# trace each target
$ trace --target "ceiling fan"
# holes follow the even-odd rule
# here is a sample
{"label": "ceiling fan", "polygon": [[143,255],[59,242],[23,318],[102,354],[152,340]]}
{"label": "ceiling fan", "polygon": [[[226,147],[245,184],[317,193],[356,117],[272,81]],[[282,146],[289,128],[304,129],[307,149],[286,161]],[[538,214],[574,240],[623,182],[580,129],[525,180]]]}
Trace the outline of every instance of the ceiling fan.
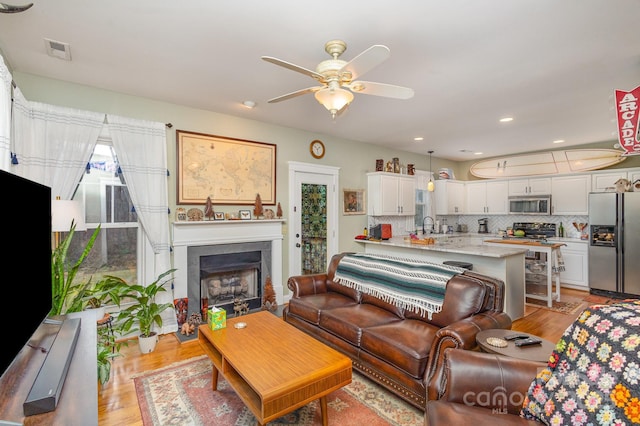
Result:
{"label": "ceiling fan", "polygon": [[322,85],[314,86],[299,90],[268,100],[268,103],[275,103],[309,93],[314,93],[316,98],[331,114],[333,118],[350,104],[354,97],[353,93],[372,95],[400,99],[408,99],[414,96],[414,91],[409,88],[388,84],[355,80],[390,57],[390,49],[383,45],[374,45],[364,51],[348,62],[340,59],[340,55],[346,50],[347,46],[343,40],[330,40],[325,45],[325,50],[332,58],[319,63],[314,71],[270,56],[262,56],[263,60],[309,76],[316,80]]}

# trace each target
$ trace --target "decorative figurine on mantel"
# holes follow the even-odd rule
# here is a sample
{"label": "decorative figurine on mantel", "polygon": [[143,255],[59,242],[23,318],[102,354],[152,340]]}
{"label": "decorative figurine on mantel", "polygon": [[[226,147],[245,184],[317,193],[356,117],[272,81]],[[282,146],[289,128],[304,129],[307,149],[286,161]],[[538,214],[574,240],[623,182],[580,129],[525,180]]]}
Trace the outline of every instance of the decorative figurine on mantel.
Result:
{"label": "decorative figurine on mantel", "polygon": [[277,302],[275,293],[270,276],[266,277],[264,292],[262,309],[264,310],[275,311],[277,308]]}
{"label": "decorative figurine on mantel", "polygon": [[261,199],[259,192],[256,196],[255,203],[254,211],[253,211],[255,219],[259,219],[263,214],[264,213]]}
{"label": "decorative figurine on mantel", "polygon": [[278,201],[276,214],[277,218],[281,218],[283,214],[282,209],[280,203]]}
{"label": "decorative figurine on mantel", "polygon": [[207,198],[205,207],[204,212],[205,217],[209,220],[213,220],[212,219],[214,215],[214,211],[211,198],[209,195]]}

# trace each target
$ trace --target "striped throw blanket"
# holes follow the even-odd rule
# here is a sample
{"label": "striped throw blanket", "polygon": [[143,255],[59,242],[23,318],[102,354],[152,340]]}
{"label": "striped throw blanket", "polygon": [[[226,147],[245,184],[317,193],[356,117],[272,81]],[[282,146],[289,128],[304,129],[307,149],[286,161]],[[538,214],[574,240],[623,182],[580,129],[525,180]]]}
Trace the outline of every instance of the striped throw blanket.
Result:
{"label": "striped throw blanket", "polygon": [[336,282],[374,296],[402,308],[421,314],[427,314],[430,320],[432,314],[441,310],[447,283],[452,277],[463,272],[463,268],[417,260],[405,259],[382,255],[358,254],[346,255],[339,261],[334,278]]}

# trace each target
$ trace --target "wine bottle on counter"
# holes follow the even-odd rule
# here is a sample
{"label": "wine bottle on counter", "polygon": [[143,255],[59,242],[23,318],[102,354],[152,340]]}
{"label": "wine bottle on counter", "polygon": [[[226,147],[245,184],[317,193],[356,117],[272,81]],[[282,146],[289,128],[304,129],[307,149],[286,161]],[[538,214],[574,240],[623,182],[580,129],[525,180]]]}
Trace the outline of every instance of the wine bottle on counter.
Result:
{"label": "wine bottle on counter", "polygon": [[558,237],[564,237],[564,228],[562,224],[562,222],[560,222],[558,230]]}

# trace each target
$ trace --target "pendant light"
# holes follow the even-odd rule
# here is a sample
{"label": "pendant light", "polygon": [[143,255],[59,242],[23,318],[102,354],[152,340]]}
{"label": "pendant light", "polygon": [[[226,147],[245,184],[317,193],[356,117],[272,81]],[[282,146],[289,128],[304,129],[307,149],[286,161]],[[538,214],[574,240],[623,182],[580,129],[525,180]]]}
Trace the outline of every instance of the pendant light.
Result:
{"label": "pendant light", "polygon": [[427,185],[427,189],[429,192],[433,192],[435,188],[434,181],[433,182],[432,162],[431,162],[433,150],[428,150],[429,156],[429,168],[430,176],[429,181]]}

